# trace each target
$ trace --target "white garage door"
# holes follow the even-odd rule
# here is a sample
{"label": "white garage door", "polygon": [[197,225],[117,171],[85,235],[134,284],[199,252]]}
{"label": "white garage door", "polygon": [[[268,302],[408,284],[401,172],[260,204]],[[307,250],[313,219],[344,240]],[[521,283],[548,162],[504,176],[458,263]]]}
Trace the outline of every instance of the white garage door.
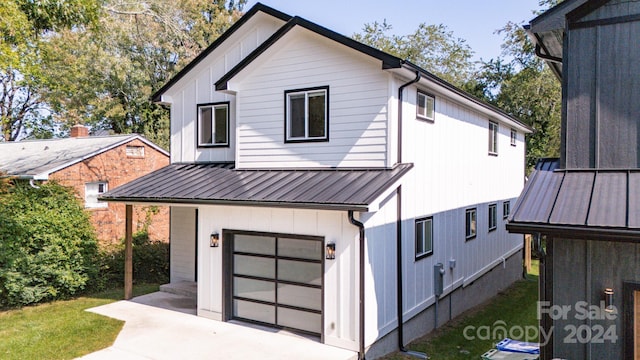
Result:
{"label": "white garage door", "polygon": [[232,241],[231,263],[232,273],[231,295],[232,318],[259,323],[275,327],[292,329],[317,335],[321,335],[322,323],[322,309],[323,239],[315,237],[286,235],[261,234],[233,232]]}

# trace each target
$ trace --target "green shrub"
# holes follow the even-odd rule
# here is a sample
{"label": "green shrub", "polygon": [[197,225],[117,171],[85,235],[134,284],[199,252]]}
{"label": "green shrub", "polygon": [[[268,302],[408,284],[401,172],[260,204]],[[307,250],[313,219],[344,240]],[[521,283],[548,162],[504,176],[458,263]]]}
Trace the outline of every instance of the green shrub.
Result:
{"label": "green shrub", "polygon": [[[146,231],[140,231],[133,234],[133,254],[132,258],[133,266],[133,276],[134,282],[147,283],[158,283],[160,284],[169,282],[169,244],[163,242],[150,240]],[[122,285],[124,277],[124,240],[119,244],[100,249],[100,271],[101,287],[109,287]]]}
{"label": "green shrub", "polygon": [[97,240],[87,214],[70,189],[51,182],[36,189],[23,182],[19,181],[4,194],[0,195],[0,307],[13,307],[69,297],[86,289],[90,281],[97,276]]}

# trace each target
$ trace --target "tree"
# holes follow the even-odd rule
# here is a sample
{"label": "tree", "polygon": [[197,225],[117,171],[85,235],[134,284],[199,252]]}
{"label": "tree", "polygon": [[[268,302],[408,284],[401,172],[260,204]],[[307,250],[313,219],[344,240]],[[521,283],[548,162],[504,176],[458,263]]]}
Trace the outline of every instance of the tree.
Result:
{"label": "tree", "polygon": [[[498,32],[505,34],[505,39],[502,46],[503,52],[501,57],[483,63],[475,80],[467,84],[465,88],[475,94],[481,96],[534,128],[535,132],[526,138],[527,146],[526,165],[529,170],[534,166],[538,159],[545,157],[558,157],[560,147],[561,95],[561,85],[546,64],[535,55],[535,47],[520,24],[510,22]],[[544,4],[551,4],[552,0],[547,0]]]}
{"label": "tree", "polygon": [[23,181],[10,187],[7,194],[1,195],[0,208],[0,283],[0,308],[18,306],[56,299],[69,297],[85,289],[97,273],[97,241],[87,213],[72,191],[54,183],[45,184],[36,189]]}
{"label": "tree", "polygon": [[36,133],[46,136],[47,131],[40,131],[50,125],[46,104],[41,95],[42,68],[45,60],[40,52],[41,46],[50,32],[64,29],[68,29],[90,24],[97,18],[98,0],[72,0],[68,1],[54,0],[31,1],[27,0],[4,0],[0,5],[0,64],[0,140],[11,141],[16,140],[25,130],[40,129]]}
{"label": "tree", "polygon": [[167,0],[148,0],[140,1],[106,0],[101,10],[99,25],[84,32],[67,30],[56,33],[47,44],[46,52],[50,57],[45,96],[54,111],[56,120],[65,127],[82,122],[96,129],[102,129],[117,133],[140,133],[165,148],[169,146],[169,114],[166,108],[150,102],[150,95],[162,86],[180,67],[184,66],[227,29],[241,15],[240,11],[245,2],[192,0],[171,1]]}
{"label": "tree", "polygon": [[353,39],[403,59],[408,60],[457,86],[461,86],[470,80],[473,73],[474,66],[471,60],[473,53],[464,39],[458,38],[442,24],[434,25],[420,24],[418,28],[414,33],[402,36],[391,34],[392,26],[385,21],[381,23],[375,22],[365,25],[361,34],[354,34]]}

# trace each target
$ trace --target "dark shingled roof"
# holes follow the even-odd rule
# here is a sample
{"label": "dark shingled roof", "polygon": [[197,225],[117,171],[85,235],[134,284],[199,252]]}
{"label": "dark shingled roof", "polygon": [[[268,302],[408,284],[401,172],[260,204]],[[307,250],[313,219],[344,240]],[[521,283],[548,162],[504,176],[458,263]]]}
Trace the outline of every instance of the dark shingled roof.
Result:
{"label": "dark shingled roof", "polygon": [[621,240],[640,239],[640,169],[581,169],[559,170],[557,159],[544,159],[539,162],[515,205],[507,227],[510,232],[556,234],[562,236],[600,239],[613,238]]}
{"label": "dark shingled roof", "polygon": [[100,199],[107,201],[159,203],[210,204],[284,207],[366,211],[369,205],[413,167],[413,164],[398,164],[392,169],[336,169],[264,170],[236,170],[233,163],[196,163],[194,164],[172,164],[117,188],[103,195]]}

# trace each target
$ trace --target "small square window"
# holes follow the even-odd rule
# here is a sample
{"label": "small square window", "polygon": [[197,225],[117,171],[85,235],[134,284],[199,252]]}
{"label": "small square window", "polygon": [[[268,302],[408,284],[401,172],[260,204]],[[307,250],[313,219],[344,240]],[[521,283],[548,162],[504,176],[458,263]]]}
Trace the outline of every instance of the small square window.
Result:
{"label": "small square window", "polygon": [[511,146],[516,146],[517,142],[517,131],[513,129],[511,129],[510,136],[510,142]]}
{"label": "small square window", "polygon": [[108,207],[108,203],[104,202],[98,201],[98,197],[104,193],[108,191],[108,182],[94,182],[90,183],[85,183],[85,208],[104,208]]}
{"label": "small square window", "polygon": [[420,119],[424,119],[432,121],[436,120],[435,119],[435,98],[432,96],[419,91],[417,93],[417,117]]}
{"label": "small square window", "polygon": [[127,145],[126,148],[126,156],[129,157],[140,158],[144,158],[145,155],[144,146],[131,146]]}
{"label": "small square window", "polygon": [[510,201],[504,201],[503,204],[503,218],[505,219],[509,216],[510,212]]}
{"label": "small square window", "polygon": [[198,105],[198,147],[229,146],[229,103],[217,103],[215,104],[208,104]]}
{"label": "small square window", "polygon": [[491,204],[489,205],[488,218],[488,227],[489,231],[491,231],[496,230],[497,226],[497,204]]}
{"label": "small square window", "polygon": [[328,140],[328,87],[322,87],[320,88],[285,91],[286,123],[286,135],[285,140],[289,142],[304,141],[321,141]]}
{"label": "small square window", "polygon": [[428,218],[417,219],[415,222],[415,230],[416,248],[415,256],[416,260],[430,255],[433,253],[433,217],[426,217]]}
{"label": "small square window", "polygon": [[477,232],[477,211],[475,207],[471,209],[467,209],[465,213],[465,239],[469,240],[475,237]]}
{"label": "small square window", "polygon": [[498,153],[498,137],[499,127],[497,123],[493,122],[489,121],[488,144],[488,150],[490,155],[497,155]]}

